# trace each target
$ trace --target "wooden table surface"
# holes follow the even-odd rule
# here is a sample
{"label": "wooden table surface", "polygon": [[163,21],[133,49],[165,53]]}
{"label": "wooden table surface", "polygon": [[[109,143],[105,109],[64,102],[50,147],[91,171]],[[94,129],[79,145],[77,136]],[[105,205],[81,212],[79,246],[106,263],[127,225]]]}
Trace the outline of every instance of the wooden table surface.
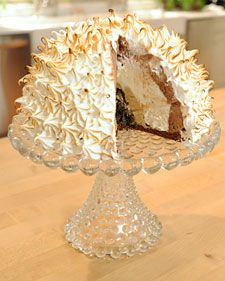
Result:
{"label": "wooden table surface", "polygon": [[[159,217],[164,226],[162,240],[156,248],[145,254],[120,260],[102,260],[94,258],[89,258],[70,247],[64,239],[63,227],[68,217],[82,204],[90,190],[94,177],[87,177],[80,173],[68,174],[60,170],[51,170],[43,166],[38,166],[20,156],[10,145],[7,139],[0,139],[0,281],[26,281],[30,280],[47,281],[169,281],[225,281],[225,275],[225,131],[222,131],[221,141],[212,153],[203,159],[194,162],[190,165],[185,167],[179,167],[171,171],[161,171],[153,175],[146,175],[142,173],[135,177],[136,184],[143,200]],[[225,89],[214,91],[216,114],[221,123],[222,129],[225,128]]]}

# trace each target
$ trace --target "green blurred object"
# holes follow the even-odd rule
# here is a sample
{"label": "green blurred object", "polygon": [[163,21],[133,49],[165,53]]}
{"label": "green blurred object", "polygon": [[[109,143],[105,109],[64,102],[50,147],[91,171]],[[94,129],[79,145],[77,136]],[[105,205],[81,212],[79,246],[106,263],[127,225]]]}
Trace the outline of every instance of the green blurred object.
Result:
{"label": "green blurred object", "polygon": [[193,5],[195,1],[193,0],[188,0],[182,1],[178,0],[177,2],[181,9],[187,11],[192,10]]}
{"label": "green blurred object", "polygon": [[5,9],[7,4],[7,0],[0,0],[0,9],[3,8],[1,9]]}
{"label": "green blurred object", "polygon": [[164,0],[163,2],[162,0],[165,9],[168,10],[174,10],[176,7],[176,0]]}
{"label": "green blurred object", "polygon": [[165,9],[168,10],[172,10],[177,9],[186,11],[197,10],[201,10],[205,5],[205,0],[161,0]]}

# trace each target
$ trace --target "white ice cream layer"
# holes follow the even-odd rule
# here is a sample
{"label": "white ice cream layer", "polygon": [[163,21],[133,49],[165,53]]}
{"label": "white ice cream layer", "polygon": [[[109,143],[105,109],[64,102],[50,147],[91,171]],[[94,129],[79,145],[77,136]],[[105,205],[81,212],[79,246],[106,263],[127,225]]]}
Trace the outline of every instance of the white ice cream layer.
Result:
{"label": "white ice cream layer", "polygon": [[146,110],[145,109],[144,115],[144,119],[146,124],[148,124],[151,128],[156,129],[160,131],[169,131],[169,120],[170,110],[170,106],[169,104],[161,103],[162,104],[158,104],[154,105]]}

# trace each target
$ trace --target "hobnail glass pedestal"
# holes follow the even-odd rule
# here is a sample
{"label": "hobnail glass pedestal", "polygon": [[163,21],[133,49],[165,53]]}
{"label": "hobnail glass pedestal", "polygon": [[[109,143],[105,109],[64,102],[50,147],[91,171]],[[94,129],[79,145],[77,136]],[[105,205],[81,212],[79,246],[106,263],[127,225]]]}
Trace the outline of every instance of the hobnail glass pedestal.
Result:
{"label": "hobnail glass pedestal", "polygon": [[131,256],[139,252],[144,252],[157,243],[161,235],[161,225],[156,216],[151,213],[143,204],[138,195],[132,178],[122,173],[118,173],[115,177],[110,177],[101,172],[99,172],[92,190],[83,206],[72,216],[69,222],[65,227],[66,237],[69,242],[71,242],[73,247],[80,250],[86,254],[96,255],[98,257],[103,257],[110,254],[113,258],[117,258],[124,254]]}
{"label": "hobnail glass pedestal", "polygon": [[51,149],[46,149],[39,143],[35,141],[37,132],[28,131],[23,129],[23,116],[18,115],[13,118],[13,121],[9,128],[8,135],[12,145],[23,156],[30,159],[37,164],[43,164],[50,168],[60,168],[67,172],[71,172],[82,171],[85,175],[90,176],[97,174],[94,185],[86,201],[80,209],[73,215],[65,226],[65,232],[66,238],[74,248],[78,249],[88,255],[100,257],[109,256],[113,258],[117,258],[123,255],[131,256],[135,254],[144,252],[154,246],[159,240],[161,235],[162,227],[156,216],[143,204],[138,195],[133,181],[133,177],[142,171],[147,174],[151,174],[155,173],[161,169],[170,170],[175,168],[179,165],[184,166],[189,164],[193,161],[203,157],[206,153],[211,151],[219,140],[220,136],[220,128],[219,123],[215,121],[211,126],[208,134],[204,136],[197,142],[186,141],[184,142],[177,142],[147,133],[133,130],[120,131],[117,137],[118,141],[117,143],[118,155],[117,159],[101,160],[88,159],[84,157],[79,150],[74,149],[73,153],[65,154],[61,149],[60,142],[55,144]]}

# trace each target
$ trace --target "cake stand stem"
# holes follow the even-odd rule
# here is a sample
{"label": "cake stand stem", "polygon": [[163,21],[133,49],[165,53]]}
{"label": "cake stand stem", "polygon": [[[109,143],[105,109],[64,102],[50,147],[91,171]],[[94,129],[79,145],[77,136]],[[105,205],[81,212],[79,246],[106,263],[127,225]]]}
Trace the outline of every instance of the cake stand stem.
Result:
{"label": "cake stand stem", "polygon": [[74,248],[78,249],[84,253],[90,255],[95,255],[98,257],[102,257],[109,255],[114,258],[118,258],[122,255],[126,255],[131,256],[137,253],[144,252],[155,245],[158,241],[161,235],[161,224],[155,216],[145,207],[137,193],[133,178],[121,173],[111,177],[107,176],[100,171],[97,175],[93,188],[84,204],[71,218],[65,227],[66,238],[71,243]]}

